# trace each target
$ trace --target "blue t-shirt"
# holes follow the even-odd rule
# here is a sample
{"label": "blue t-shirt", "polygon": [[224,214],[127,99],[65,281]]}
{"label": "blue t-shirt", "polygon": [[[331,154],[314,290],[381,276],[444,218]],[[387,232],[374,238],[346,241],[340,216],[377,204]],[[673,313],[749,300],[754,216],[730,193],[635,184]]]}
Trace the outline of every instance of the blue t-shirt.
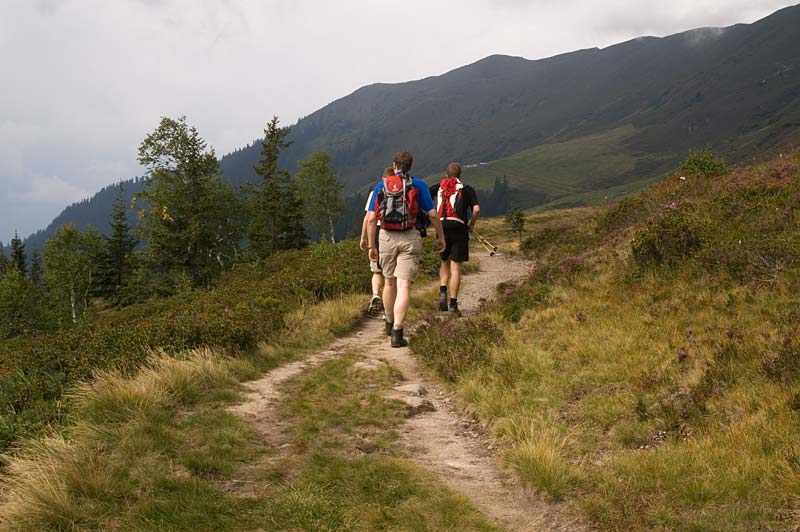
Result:
{"label": "blue t-shirt", "polygon": [[[419,189],[418,203],[420,210],[425,212],[436,209],[435,207],[427,184],[423,181],[416,178],[412,178],[412,184]],[[370,198],[377,198],[379,192],[384,186],[384,181],[382,180],[376,185]],[[371,212],[375,212],[375,202],[371,201],[367,209]]]}

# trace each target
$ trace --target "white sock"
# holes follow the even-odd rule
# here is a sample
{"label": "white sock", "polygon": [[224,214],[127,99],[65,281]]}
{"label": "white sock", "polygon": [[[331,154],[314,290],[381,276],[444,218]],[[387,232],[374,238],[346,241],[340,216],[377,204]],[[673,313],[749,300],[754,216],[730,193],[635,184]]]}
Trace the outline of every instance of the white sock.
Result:
{"label": "white sock", "polygon": [[402,330],[403,328],[403,324],[401,323],[394,323],[393,325],[393,329],[396,330]]}
{"label": "white sock", "polygon": [[393,314],[389,313],[385,313],[385,321],[393,324],[394,320]]}

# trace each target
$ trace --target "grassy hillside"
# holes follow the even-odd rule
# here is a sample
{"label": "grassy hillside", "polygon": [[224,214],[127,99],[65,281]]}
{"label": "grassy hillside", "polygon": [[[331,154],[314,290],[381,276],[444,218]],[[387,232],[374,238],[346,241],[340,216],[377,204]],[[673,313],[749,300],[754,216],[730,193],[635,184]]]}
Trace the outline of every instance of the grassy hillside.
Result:
{"label": "grassy hillside", "polygon": [[[628,144],[638,131],[632,126],[628,125],[610,131],[596,134],[565,142],[544,144],[495,161],[467,164],[463,170],[463,180],[478,189],[491,190],[496,179],[505,177],[513,191],[513,204],[521,208],[538,207],[550,208],[565,205],[610,203],[622,195],[638,192],[656,178],[640,179],[635,176],[648,175],[656,176],[676,167],[679,162],[678,155],[664,156],[636,152]],[[432,183],[441,178],[442,171],[428,177],[427,181]]]}
{"label": "grassy hillside", "polygon": [[[430,323],[415,331],[411,347],[495,437],[501,461],[526,485],[545,498],[562,501],[604,530],[646,531],[795,530],[800,524],[800,233],[800,153],[732,172],[701,153],[679,172],[613,205],[528,214],[521,246],[499,220],[484,221],[478,229],[506,252],[523,253],[533,261],[530,276],[519,284],[498,286],[498,299],[476,316]],[[358,353],[344,353],[296,375],[282,385],[272,440],[227,409],[241,399],[239,383],[282,363],[320,350],[358,318],[361,297],[336,297],[366,285],[367,269],[351,243],[323,245],[237,271],[214,291],[174,298],[168,307],[141,307],[139,314],[116,314],[99,329],[84,329],[85,349],[53,358],[5,355],[2,378],[18,384],[13,398],[27,401],[12,419],[24,420],[46,404],[66,414],[66,426],[46,439],[28,441],[8,459],[0,490],[0,530],[326,530],[493,531],[493,527],[466,501],[402,458],[396,430],[407,410],[383,394],[399,380],[391,366],[365,367]],[[53,397],[36,396],[37,384],[51,377],[62,386]],[[95,377],[63,394],[64,387],[100,368]],[[146,352],[146,345],[180,351],[171,355]],[[120,370],[101,370],[118,365],[126,353],[132,363]],[[118,358],[96,359],[94,352],[108,352]],[[210,344],[226,345],[228,349],[193,348]],[[424,306],[435,305],[435,294],[429,293]],[[125,344],[132,330],[140,341]],[[435,274],[435,259],[424,266]]]}
{"label": "grassy hillside", "polygon": [[[648,188],[644,193],[607,208],[579,209],[528,215],[528,235],[520,249],[536,263],[526,283],[501,287],[499,301],[478,318],[457,325],[447,322],[417,332],[412,348],[451,384],[465,405],[497,435],[504,462],[522,481],[546,497],[563,500],[596,522],[601,529],[634,531],[657,530],[795,530],[800,523],[800,472],[797,443],[800,436],[800,340],[798,333],[800,267],[800,156],[793,155],[724,175],[681,172]],[[478,228],[509,250],[518,247],[499,221]]]}
{"label": "grassy hillside", "polygon": [[[96,329],[84,330],[85,342],[75,354],[81,363],[83,382],[74,373],[53,373],[70,387],[54,398],[37,397],[35,386],[24,390],[32,399],[20,415],[36,416],[35,405],[53,403],[66,413],[63,424],[45,432],[46,437],[17,439],[12,454],[2,456],[4,468],[0,469],[0,530],[18,532],[81,530],[224,532],[307,530],[337,532],[396,530],[415,532],[499,532],[464,497],[452,491],[402,455],[396,426],[408,415],[409,406],[385,396],[396,384],[399,373],[388,364],[364,365],[360,354],[347,352],[281,383],[282,400],[276,408],[275,426],[268,424],[269,436],[250,418],[235,414],[231,408],[245,400],[240,382],[253,380],[272,368],[317,352],[350,329],[363,316],[369,273],[363,253],[355,252],[354,241],[335,245],[323,244],[303,251],[279,254],[264,262],[241,266],[210,292],[186,295],[165,302],[174,312],[143,305],[137,314],[122,312]],[[144,343],[117,341],[130,336],[122,327],[138,331],[155,328],[169,333],[155,336],[166,350],[148,351]],[[428,238],[421,279],[430,278],[439,267]],[[85,358],[101,342],[109,352],[109,359]],[[46,377],[54,368],[38,367],[31,361],[28,375]],[[184,326],[165,330],[166,324],[177,320]],[[73,353],[62,352],[61,361],[71,360]]]}
{"label": "grassy hillside", "polygon": [[[112,369],[134,372],[154,350],[177,353],[196,347],[215,346],[229,353],[249,353],[265,342],[273,341],[284,333],[286,316],[301,306],[362,291],[369,286],[370,274],[364,254],[358,251],[356,241],[347,241],[336,245],[319,244],[303,250],[279,253],[262,262],[244,263],[224,275],[212,291],[189,291],[164,300],[131,306],[119,311],[110,311],[92,320],[47,335],[9,339],[0,344],[0,452],[6,450],[18,440],[64,422],[70,415],[63,401],[64,393],[76,383],[90,378],[94,372]],[[422,269],[429,274],[437,272],[436,257],[428,252]]]}
{"label": "grassy hillside", "polygon": [[107,371],[77,389],[69,398],[73,412],[67,432],[25,446],[10,461],[6,477],[0,478],[0,530],[19,532],[83,530],[226,532],[303,530],[337,532],[396,530],[415,532],[498,532],[463,498],[399,455],[394,427],[406,415],[407,405],[382,397],[398,377],[387,365],[374,371],[358,367],[359,355],[348,355],[332,360],[289,381],[278,414],[280,427],[267,439],[250,422],[228,410],[242,399],[240,381],[254,379],[263,371],[328,344],[334,333],[344,333],[360,316],[364,297],[351,297],[300,307],[286,317],[289,325],[271,345],[265,345],[245,357],[230,358],[212,349],[191,350],[178,357],[152,356],[141,370],[129,376]]}

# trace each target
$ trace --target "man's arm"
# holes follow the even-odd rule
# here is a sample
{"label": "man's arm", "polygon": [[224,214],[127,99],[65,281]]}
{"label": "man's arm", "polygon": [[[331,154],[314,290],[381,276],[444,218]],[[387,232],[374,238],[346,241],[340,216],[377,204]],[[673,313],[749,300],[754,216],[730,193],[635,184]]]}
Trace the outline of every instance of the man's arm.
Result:
{"label": "man's arm", "polygon": [[480,205],[477,204],[473,206],[472,211],[472,215],[470,219],[469,226],[470,231],[471,230],[475,230],[474,229],[476,222],[480,215]]}
{"label": "man's arm", "polygon": [[469,202],[472,206],[470,221],[468,226],[470,231],[474,229],[476,222],[480,215],[480,206],[478,202],[477,194],[474,188],[469,187],[469,193],[470,195]]}
{"label": "man's arm", "polygon": [[446,246],[443,227],[441,221],[435,208],[428,211],[431,223],[436,231],[437,237],[437,245],[439,254],[445,250]]}
{"label": "man's arm", "polygon": [[440,253],[444,251],[446,246],[442,224],[437,211],[435,203],[433,202],[430,190],[424,182],[417,180],[415,180],[420,191],[420,207],[428,212],[431,222],[435,229],[437,234],[437,246]]}
{"label": "man's arm", "polygon": [[364,219],[367,227],[369,258],[374,261],[378,261],[378,251],[375,244],[377,240],[376,236],[377,230],[377,218],[374,211],[369,211]]}
{"label": "man's arm", "polygon": [[363,251],[367,250],[369,242],[368,241],[368,222],[369,212],[366,212],[363,218],[361,235],[359,247]]}

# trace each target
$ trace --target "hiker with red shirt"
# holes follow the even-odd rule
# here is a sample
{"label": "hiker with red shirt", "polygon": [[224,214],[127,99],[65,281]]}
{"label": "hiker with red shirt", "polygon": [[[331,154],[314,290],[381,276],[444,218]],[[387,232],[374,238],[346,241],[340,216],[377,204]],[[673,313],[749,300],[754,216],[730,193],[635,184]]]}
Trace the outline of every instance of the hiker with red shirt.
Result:
{"label": "hiker with red shirt", "polygon": [[[417,274],[422,250],[421,236],[416,227],[418,214],[426,211],[437,234],[437,248],[440,253],[445,249],[444,232],[426,183],[409,175],[413,160],[411,153],[405,151],[394,154],[393,165],[394,174],[381,180],[374,189],[374,202],[369,206],[368,223],[368,239],[370,260],[379,260],[385,281],[383,298],[387,336],[391,336],[391,347],[405,347],[407,343],[403,336],[403,322],[410,305],[410,291]],[[379,235],[376,227],[379,219],[381,223]],[[380,241],[380,252],[376,247]]]}
{"label": "hiker with red shirt", "polygon": [[[457,316],[461,315],[458,305],[458,296],[461,283],[462,263],[469,261],[469,233],[473,230],[480,213],[480,208],[476,192],[471,186],[463,184],[461,180],[461,166],[457,163],[450,163],[447,168],[445,178],[438,184],[432,186],[430,190],[437,206],[437,212],[442,223],[446,244],[445,250],[441,252],[439,310],[443,312],[450,312]],[[450,297],[448,302],[448,284],[450,292]]]}

